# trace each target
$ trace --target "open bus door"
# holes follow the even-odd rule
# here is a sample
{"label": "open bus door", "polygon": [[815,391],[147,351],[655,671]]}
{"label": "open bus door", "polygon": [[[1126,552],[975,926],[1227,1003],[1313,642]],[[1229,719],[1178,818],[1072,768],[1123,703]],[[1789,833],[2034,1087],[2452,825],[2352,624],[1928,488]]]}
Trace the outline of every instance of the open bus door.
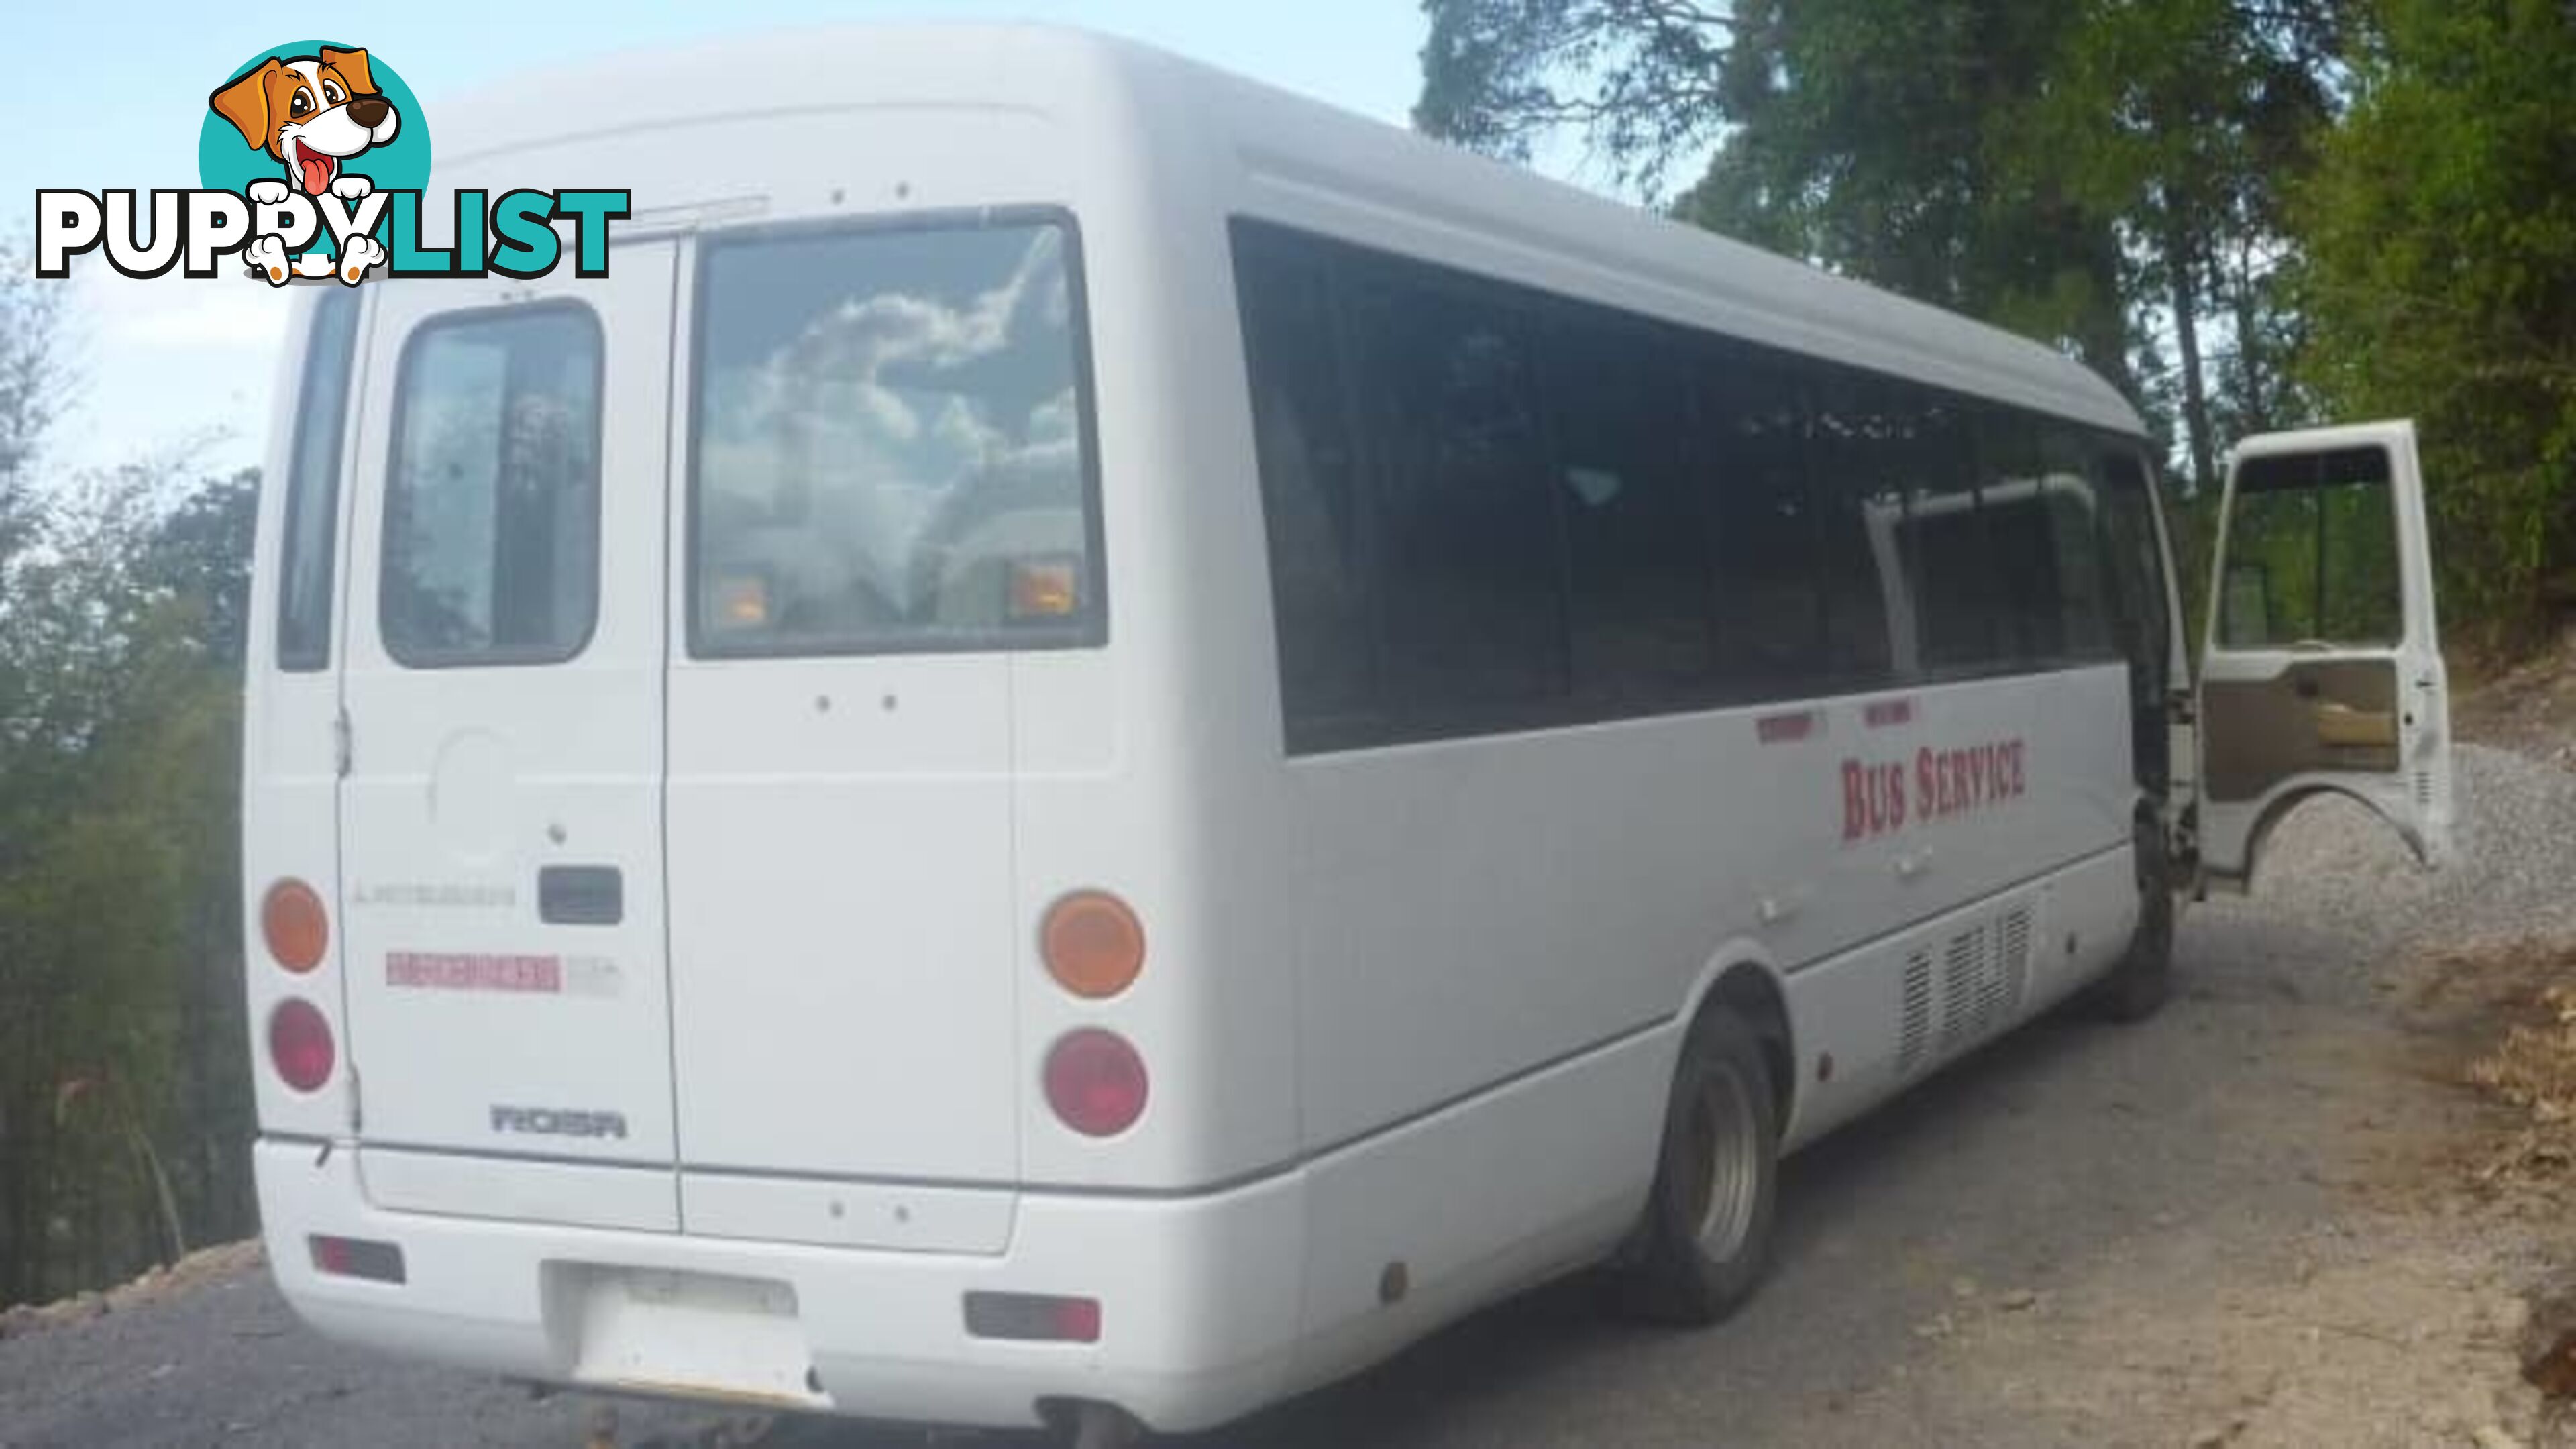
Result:
{"label": "open bus door", "polygon": [[2452,799],[2446,676],[2438,639],[2424,500],[2413,425],[2396,421],[2257,436],[2244,441],[2231,456],[2225,488],[2200,682],[2199,832],[2203,878],[2212,887],[2242,891],[2273,825],[2303,798],[2328,791],[2361,801],[2395,828],[2422,862],[2438,865],[2452,853]]}

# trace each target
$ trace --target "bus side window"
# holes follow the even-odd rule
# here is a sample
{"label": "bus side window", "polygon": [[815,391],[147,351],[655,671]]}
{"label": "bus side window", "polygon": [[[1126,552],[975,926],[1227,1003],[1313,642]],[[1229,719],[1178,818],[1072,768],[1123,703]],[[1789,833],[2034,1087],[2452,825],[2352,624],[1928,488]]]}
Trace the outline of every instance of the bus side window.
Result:
{"label": "bus side window", "polygon": [[1317,244],[1236,225],[1236,281],[1253,405],[1287,747],[1293,753],[1339,741],[1378,715],[1376,663],[1346,378],[1340,365],[1328,265]]}
{"label": "bus side window", "polygon": [[327,667],[330,655],[341,456],[359,303],[358,293],[333,287],[317,303],[305,358],[290,461],[279,572],[276,662],[282,670],[311,671]]}
{"label": "bus side window", "polygon": [[[1809,422],[1797,377],[1789,367],[1747,349],[1711,348],[1703,355],[1696,435],[1702,466],[1699,486],[1710,495],[1719,693],[1730,701],[1785,698],[1832,673],[1824,648],[1829,569],[1820,556],[1819,508],[1808,478]],[[1864,624],[1875,617],[1883,645],[1883,618],[1873,588],[1857,615]],[[1867,574],[1845,585],[1868,585]]]}
{"label": "bus side window", "polygon": [[2006,583],[2006,571],[2022,562],[2004,553],[1990,534],[1988,512],[1977,485],[1977,443],[1973,417],[1959,399],[1910,388],[1885,409],[1877,465],[1890,490],[1903,494],[1906,521],[1899,535],[1916,627],[1918,665],[1927,672],[1948,676],[1989,672],[2008,665],[2024,652],[2017,638]]}
{"label": "bus side window", "polygon": [[1991,409],[1983,418],[1981,499],[2027,660],[2045,667],[2117,657],[2109,619],[2110,535],[2097,489],[2084,470],[2084,451],[2062,431],[2030,414]]}
{"label": "bus side window", "polygon": [[1828,674],[1834,684],[1857,689],[1877,688],[1914,663],[1912,607],[1898,539],[1904,521],[1904,500],[1888,462],[1888,421],[1869,379],[1838,369],[1820,372],[1810,389],[1810,483],[1821,519],[1822,552],[1817,573],[1826,592]]}
{"label": "bus side window", "polygon": [[2079,440],[2054,428],[2041,436],[2039,491],[2056,588],[2055,627],[2063,658],[2071,660],[2106,660],[2124,657],[2114,626],[2114,576],[2119,543],[2114,515],[2085,467],[2085,450]]}
{"label": "bus side window", "polygon": [[1550,429],[1556,448],[1556,504],[1563,516],[1574,691],[1588,715],[1653,710],[1706,698],[1711,662],[1711,606],[1703,496],[1686,466],[1690,409],[1678,352],[1641,324],[1589,315],[1550,327],[1545,354]]}
{"label": "bus side window", "polygon": [[2133,692],[2142,703],[2154,702],[2160,710],[2171,661],[2171,626],[2150,481],[2138,457],[2131,450],[2095,448],[2089,475],[2098,486],[2109,543],[2113,605],[2119,650],[2132,664]]}
{"label": "bus side window", "polygon": [[1392,703],[1414,718],[1407,730],[1471,731],[1534,719],[1565,697],[1568,671],[1559,529],[1536,402],[1537,373],[1529,339],[1532,319],[1500,291],[1421,276],[1410,266],[1348,268],[1348,341],[1360,379],[1374,499],[1383,660]]}

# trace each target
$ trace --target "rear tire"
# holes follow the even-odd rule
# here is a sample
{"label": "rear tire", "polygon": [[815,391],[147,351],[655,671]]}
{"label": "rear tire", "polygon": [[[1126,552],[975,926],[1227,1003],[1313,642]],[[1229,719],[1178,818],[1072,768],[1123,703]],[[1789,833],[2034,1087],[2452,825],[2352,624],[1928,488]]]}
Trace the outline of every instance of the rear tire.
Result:
{"label": "rear tire", "polygon": [[1623,1272],[1624,1302],[1638,1315],[1660,1322],[1694,1326],[1717,1322],[1742,1304],[1757,1287],[1769,1264],[1778,1175],[1778,1097],[1762,1044],[1748,1023],[1722,1005],[1705,1011],[1686,1041],[1669,1102],[1661,1151],[1636,1253]]}
{"label": "rear tire", "polygon": [[2176,912],[2162,830],[2156,820],[2142,819],[2136,826],[2136,854],[2140,910],[2139,921],[2121,961],[2092,990],[2089,1002],[2094,1014],[2111,1022],[2124,1024],[2142,1021],[2158,1012],[2171,997],[2174,935]]}

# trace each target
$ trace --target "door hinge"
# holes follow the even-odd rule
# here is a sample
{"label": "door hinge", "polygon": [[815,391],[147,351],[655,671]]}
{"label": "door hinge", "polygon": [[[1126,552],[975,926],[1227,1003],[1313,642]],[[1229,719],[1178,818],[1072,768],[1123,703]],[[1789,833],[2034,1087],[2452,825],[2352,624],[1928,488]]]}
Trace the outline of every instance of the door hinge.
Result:
{"label": "door hinge", "polygon": [[335,775],[339,778],[346,778],[350,773],[352,765],[352,723],[346,708],[342,707],[336,714],[333,723],[333,742]]}
{"label": "door hinge", "polygon": [[350,1130],[353,1137],[363,1136],[363,1111],[361,1090],[362,1082],[356,1063],[352,1060],[347,1066]]}

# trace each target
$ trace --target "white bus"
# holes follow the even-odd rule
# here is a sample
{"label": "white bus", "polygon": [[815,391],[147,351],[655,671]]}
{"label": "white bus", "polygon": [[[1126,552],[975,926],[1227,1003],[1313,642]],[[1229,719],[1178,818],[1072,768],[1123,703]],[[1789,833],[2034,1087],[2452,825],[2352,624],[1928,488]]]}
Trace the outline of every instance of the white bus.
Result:
{"label": "white bus", "polygon": [[2066,997],[2136,1017],[2163,998],[2176,901],[2249,878],[2271,822],[2316,791],[2361,798],[2430,858],[2449,833],[2445,703],[2412,434],[2402,423],[2248,442],[2235,461],[2221,604],[2194,684],[2147,438],[2132,408],[2083,368],[2033,343],[1152,51],[1037,28],[817,32],[617,60],[441,108],[439,187],[631,186],[605,278],[395,280],[312,289],[290,346],[259,536],[244,785],[259,1185],[275,1275],[298,1312],[328,1334],[526,1379],[913,1421],[1072,1427],[1091,1442],[1213,1425],[1367,1364],[1467,1311],[1550,1276],[1606,1264],[1656,1316],[1705,1322],[1741,1302],[1763,1271],[1778,1159]]}

